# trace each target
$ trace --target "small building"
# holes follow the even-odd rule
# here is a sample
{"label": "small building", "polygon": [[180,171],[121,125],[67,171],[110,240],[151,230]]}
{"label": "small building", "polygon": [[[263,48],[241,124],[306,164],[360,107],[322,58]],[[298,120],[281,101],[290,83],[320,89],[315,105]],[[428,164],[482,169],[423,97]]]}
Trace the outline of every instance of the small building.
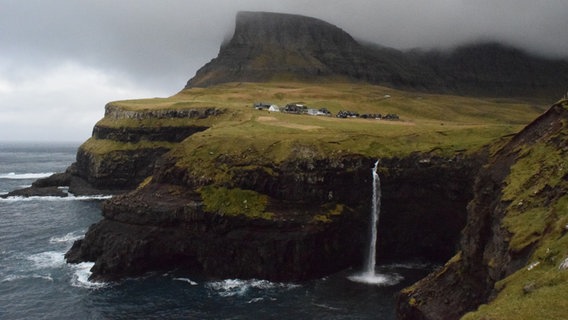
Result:
{"label": "small building", "polygon": [[307,110],[307,114],[317,116],[329,116],[332,114],[325,108],[316,109],[308,108]]}
{"label": "small building", "polygon": [[287,104],[284,109],[284,112],[298,114],[306,113],[308,108],[304,105],[299,103],[290,103],[292,104]]}
{"label": "small building", "polygon": [[268,109],[269,112],[280,112],[280,108],[276,105],[271,105]]}
{"label": "small building", "polygon": [[270,108],[271,104],[270,103],[256,102],[258,103],[254,103],[253,107],[257,110],[268,110]]}
{"label": "small building", "polygon": [[320,112],[316,109],[309,108],[307,109],[307,113],[308,115],[312,115],[314,116],[318,115],[318,112]]}

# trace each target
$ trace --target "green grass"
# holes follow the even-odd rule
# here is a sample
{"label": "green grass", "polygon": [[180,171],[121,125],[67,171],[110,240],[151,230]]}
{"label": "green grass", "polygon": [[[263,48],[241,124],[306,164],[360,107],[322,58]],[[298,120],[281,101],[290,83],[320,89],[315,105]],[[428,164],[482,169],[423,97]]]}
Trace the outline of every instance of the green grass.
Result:
{"label": "green grass", "polygon": [[531,269],[527,268],[522,269],[497,284],[502,288],[501,292],[490,305],[482,305],[477,311],[465,315],[461,320],[488,319],[511,320],[524,319],[539,320],[566,319],[568,306],[568,271],[561,272],[555,267],[539,265]]}
{"label": "green grass", "polygon": [[499,293],[489,304],[483,305],[476,311],[467,315],[462,319],[566,319],[568,307],[568,270],[560,268],[560,264],[568,258],[568,182],[566,179],[568,167],[566,148],[560,145],[568,132],[568,124],[564,122],[562,130],[558,134],[524,144],[517,151],[517,162],[512,166],[503,191],[502,201],[510,203],[501,225],[510,233],[509,248],[512,254],[529,251],[531,255],[528,265],[500,281],[495,286]]}
{"label": "green grass", "polygon": [[198,190],[203,200],[206,212],[216,213],[222,215],[234,216],[243,215],[249,218],[271,219],[273,214],[265,210],[268,203],[268,197],[250,190],[244,190],[236,188],[230,189],[223,187],[207,186],[201,188]]}
{"label": "green grass", "polygon": [[[289,159],[304,156],[319,158],[331,157],[346,154],[356,154],[372,157],[385,157],[404,156],[414,152],[433,152],[437,154],[450,156],[457,152],[472,152],[504,135],[515,133],[532,120],[543,110],[535,107],[533,103],[510,99],[478,98],[410,92],[361,83],[324,83],[272,82],[268,83],[231,83],[205,88],[188,89],[168,98],[143,99],[111,102],[112,106],[132,111],[183,109],[215,107],[225,112],[221,115],[204,119],[102,119],[99,124],[111,127],[124,128],[140,126],[155,127],[167,126],[180,127],[191,125],[208,126],[208,130],[196,134],[173,147],[170,155],[176,158],[176,165],[199,177],[206,177],[214,183],[230,185],[232,167],[254,165],[278,164]],[[251,107],[256,102],[269,102],[282,106],[291,102],[302,102],[314,108],[326,107],[335,114],[342,109],[364,113],[397,113],[400,117],[400,121],[361,119],[343,119],[258,111]],[[100,153],[106,149],[100,142],[92,143]],[[121,146],[104,143],[109,151]],[[233,159],[232,165],[227,165],[222,159]],[[122,145],[127,149],[134,146]]]}

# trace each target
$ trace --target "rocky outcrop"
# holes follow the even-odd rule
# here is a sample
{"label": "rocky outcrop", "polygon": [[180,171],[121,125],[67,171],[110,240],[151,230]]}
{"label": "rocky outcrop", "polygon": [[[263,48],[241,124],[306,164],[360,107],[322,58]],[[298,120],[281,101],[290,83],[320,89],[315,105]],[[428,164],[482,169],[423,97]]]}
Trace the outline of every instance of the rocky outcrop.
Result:
{"label": "rocky outcrop", "polygon": [[[557,266],[565,259],[566,253],[562,241],[566,234],[564,219],[566,214],[563,197],[568,191],[568,175],[565,170],[568,141],[568,102],[564,101],[553,106],[544,114],[511,139],[490,157],[489,162],[481,171],[475,185],[473,201],[469,204],[467,221],[460,244],[460,252],[442,268],[411,287],[403,291],[398,303],[400,319],[458,319],[465,313],[476,309],[480,304],[489,303],[489,316],[493,302],[502,292],[518,286],[521,292],[514,291],[505,293],[510,301],[518,295],[526,302],[516,302],[515,318],[523,318],[523,305],[530,305],[538,295],[529,293],[536,291],[538,280],[530,281],[531,277],[547,277],[546,284],[547,297],[545,305],[539,304],[539,308],[546,309],[546,304],[554,304],[554,292],[558,290],[557,281],[552,280],[561,269]],[[542,275],[531,275],[531,271],[538,265]],[[563,299],[562,291],[558,291],[558,299]],[[515,280],[507,280],[515,272]],[[532,260],[532,267],[527,267]]]}
{"label": "rocky outcrop", "polygon": [[205,131],[209,127],[198,122],[223,114],[223,110],[212,107],[202,107],[178,109],[165,108],[136,109],[131,110],[111,102],[105,106],[105,117],[94,126],[92,137],[78,148],[75,162],[63,173],[57,173],[50,177],[36,181],[31,187],[11,192],[4,196],[57,196],[64,197],[69,195],[59,187],[68,187],[69,192],[75,195],[83,195],[118,194],[133,190],[154,171],[156,161],[176,144],[196,133]]}
{"label": "rocky outcrop", "polygon": [[201,87],[230,82],[263,82],[276,80],[333,81],[338,79],[359,80],[399,88],[476,95],[542,97],[558,96],[564,93],[568,84],[568,61],[547,59],[531,55],[520,50],[496,43],[475,43],[465,45],[448,52],[414,50],[402,51],[357,41],[340,28],[329,23],[313,18],[297,15],[262,12],[241,12],[237,15],[234,36],[221,47],[218,56],[199,70],[193,78],[188,81],[186,88]]}
{"label": "rocky outcrop", "polygon": [[[329,274],[351,266],[360,267],[365,249],[370,211],[372,159],[351,155],[334,158],[294,158],[277,165],[271,164],[242,166],[242,158],[220,157],[233,168],[231,184],[223,187],[232,190],[248,190],[268,199],[264,216],[247,214],[247,206],[256,206],[252,201],[242,203],[238,214],[210,208],[201,190],[211,181],[199,178],[165,160],[153,174],[152,182],[132,193],[113,198],[103,208],[103,220],[90,228],[84,239],[75,243],[66,256],[69,262],[94,261],[93,279],[114,280],[154,270],[178,268],[187,272],[217,277],[261,278],[282,281],[304,280]],[[462,157],[449,159],[417,154],[404,159],[384,159],[382,169],[385,193],[381,232],[384,243],[379,249],[381,258],[404,258],[445,259],[452,255],[465,217],[465,205],[471,198],[471,181],[480,161]],[[412,201],[423,205],[409,205]]]}

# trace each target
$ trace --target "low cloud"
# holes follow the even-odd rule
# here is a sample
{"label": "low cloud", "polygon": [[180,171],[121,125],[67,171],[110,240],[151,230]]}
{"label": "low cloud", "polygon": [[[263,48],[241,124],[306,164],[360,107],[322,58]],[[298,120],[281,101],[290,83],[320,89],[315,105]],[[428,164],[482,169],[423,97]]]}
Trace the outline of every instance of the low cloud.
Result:
{"label": "low cloud", "polygon": [[[328,0],[254,0],[228,1],[139,0],[101,1],[38,0],[16,1],[0,0],[0,41],[2,48],[0,55],[0,139],[10,139],[16,132],[31,139],[44,138],[44,134],[25,134],[32,131],[24,125],[31,124],[34,114],[55,124],[51,127],[40,121],[31,127],[45,126],[52,129],[55,138],[69,137],[69,132],[81,132],[78,137],[88,136],[93,125],[102,115],[104,105],[108,100],[154,96],[169,96],[179,91],[201,66],[216,56],[223,39],[232,34],[237,11],[269,11],[301,14],[322,19],[342,28],[357,38],[400,49],[421,48],[447,48],[478,39],[501,41],[546,56],[568,58],[568,5],[565,0],[548,0],[544,2],[521,0],[435,0],[429,1],[407,0],[358,0],[350,1]],[[71,118],[64,126],[57,123]],[[16,127],[9,124],[13,121],[21,123]]]}

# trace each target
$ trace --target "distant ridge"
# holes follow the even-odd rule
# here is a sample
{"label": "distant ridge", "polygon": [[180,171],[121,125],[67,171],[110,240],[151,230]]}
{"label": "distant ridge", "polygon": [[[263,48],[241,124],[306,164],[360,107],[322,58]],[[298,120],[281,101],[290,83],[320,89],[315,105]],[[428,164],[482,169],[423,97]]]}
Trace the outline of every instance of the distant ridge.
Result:
{"label": "distant ridge", "polygon": [[394,87],[425,91],[456,93],[467,95],[519,96],[561,96],[568,87],[568,60],[551,60],[530,55],[518,49],[495,43],[484,43],[464,45],[449,53],[415,50],[406,52],[370,44],[360,43],[339,27],[318,19],[299,15],[263,12],[238,12],[234,35],[227,43],[223,44],[217,57],[198,70],[195,76],[187,82],[186,88],[207,86],[229,82],[262,82],[282,80],[323,81],[347,80],[362,81]]}

